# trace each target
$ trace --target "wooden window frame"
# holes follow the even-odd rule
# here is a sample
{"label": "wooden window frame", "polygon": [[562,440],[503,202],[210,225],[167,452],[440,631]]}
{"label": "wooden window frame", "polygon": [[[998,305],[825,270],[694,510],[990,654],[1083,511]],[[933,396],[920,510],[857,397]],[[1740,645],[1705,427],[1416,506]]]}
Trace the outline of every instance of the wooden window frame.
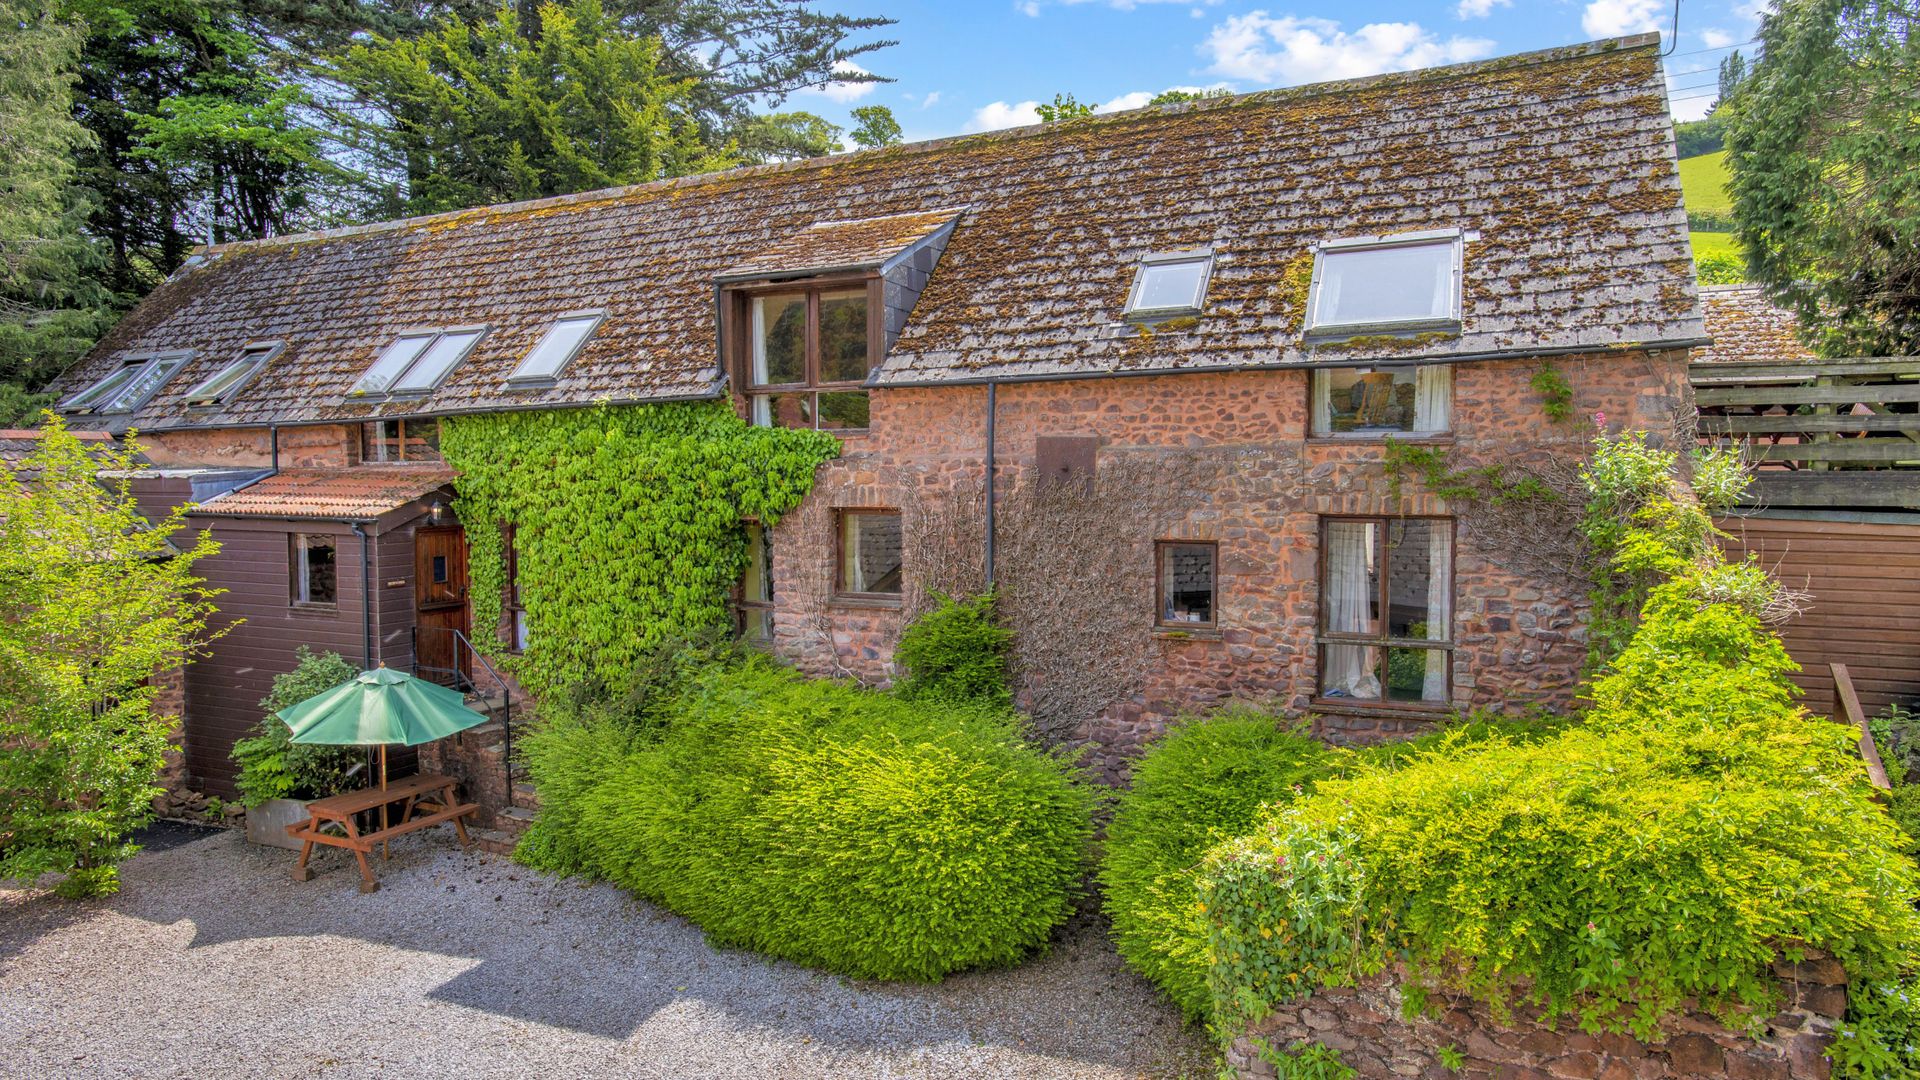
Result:
{"label": "wooden window frame", "polygon": [[515,655],[523,654],[524,650],[520,643],[520,631],[526,620],[526,610],[521,598],[516,540],[517,526],[510,524],[502,525],[505,570],[502,602],[508,623],[507,628],[506,652]]}
{"label": "wooden window frame", "polygon": [[[329,613],[338,611],[340,582],[339,561],[341,544],[337,535],[329,533],[309,532],[289,533],[289,608],[295,611],[322,612]],[[301,598],[306,588],[308,577],[305,555],[307,540],[311,537],[325,538],[334,552],[334,599],[330,601],[317,601]]]}
{"label": "wooden window frame", "polygon": [[[816,398],[823,393],[869,392],[868,380],[885,358],[884,279],[874,273],[731,284],[725,287],[727,317],[725,326],[730,366],[748,404],[750,421],[755,398],[783,394],[807,394]],[[795,292],[806,294],[806,327],[804,337],[804,380],[799,383],[758,384],[753,379],[752,360],[751,303],[764,295]],[[821,382],[819,371],[820,294],[864,286],[867,295],[867,373],[861,380]],[[837,434],[861,434],[870,429],[819,428],[817,403],[813,411],[814,428]]]}
{"label": "wooden window frame", "polygon": [[[1445,363],[1387,364],[1352,363],[1309,368],[1305,382],[1306,438],[1310,441],[1333,443],[1380,443],[1388,440],[1420,444],[1450,443],[1454,441],[1458,364]],[[1393,371],[1404,370],[1414,373],[1417,401],[1418,370],[1427,366],[1447,371],[1448,414],[1446,427],[1437,430],[1315,431],[1317,387],[1323,378],[1331,378],[1333,372],[1349,370]]]}
{"label": "wooden window frame", "polygon": [[[362,421],[360,455],[362,464],[392,465],[397,464],[440,464],[445,461],[438,451],[438,433],[431,455],[426,457],[406,457],[407,435],[407,424],[431,424],[438,432],[439,420],[435,417],[395,418],[389,417]],[[400,426],[397,442],[399,457],[391,459],[379,459],[368,456],[368,447],[382,441],[372,435],[372,431],[376,426],[385,423],[394,423]]]}
{"label": "wooden window frame", "polygon": [[846,562],[845,558],[846,518],[851,515],[890,515],[901,520],[903,580],[905,560],[905,536],[903,515],[899,507],[835,507],[833,519],[834,536],[833,547],[833,597],[834,601],[877,606],[900,606],[904,597],[904,579],[902,590],[897,592],[862,592],[846,588],[845,574]]}
{"label": "wooden window frame", "polygon": [[[1170,538],[1156,540],[1154,547],[1154,625],[1157,630],[1209,632],[1218,630],[1220,626],[1220,558],[1218,541]],[[1169,583],[1163,578],[1165,549],[1174,546],[1206,547],[1211,549],[1213,572],[1210,607],[1212,618],[1206,622],[1171,622],[1166,620],[1165,614]]]}
{"label": "wooden window frame", "polygon": [[[1458,519],[1449,515],[1404,515],[1332,514],[1319,516],[1317,572],[1317,608],[1315,628],[1315,684],[1313,702],[1330,709],[1351,710],[1381,710],[1424,713],[1445,712],[1451,708],[1454,685],[1453,659],[1459,644],[1454,638],[1457,601]],[[1442,640],[1394,638],[1385,631],[1390,623],[1391,578],[1383,557],[1377,601],[1380,605],[1382,632],[1376,635],[1327,631],[1328,606],[1325,599],[1330,545],[1328,541],[1329,526],[1334,523],[1374,523],[1381,527],[1383,538],[1392,522],[1414,520],[1445,524],[1449,539],[1448,584],[1449,600],[1448,635]],[[1387,700],[1384,666],[1391,648],[1411,648],[1447,652],[1445,697],[1439,702],[1404,702]],[[1324,648],[1328,645],[1358,645],[1380,649],[1379,676],[1382,696],[1378,699],[1323,696],[1320,681],[1324,675]]]}
{"label": "wooden window frame", "polygon": [[[773,639],[772,618],[777,606],[777,592],[773,593],[776,599],[771,601],[748,600],[746,596],[745,587],[746,568],[743,567],[741,578],[735,582],[733,589],[734,619],[736,634],[748,642],[769,642]],[[746,615],[748,611],[761,611],[766,613],[768,631],[765,637],[755,637],[748,634]],[[742,527],[750,532],[756,530],[760,531],[763,548],[771,559],[771,531],[758,518],[742,518]]]}

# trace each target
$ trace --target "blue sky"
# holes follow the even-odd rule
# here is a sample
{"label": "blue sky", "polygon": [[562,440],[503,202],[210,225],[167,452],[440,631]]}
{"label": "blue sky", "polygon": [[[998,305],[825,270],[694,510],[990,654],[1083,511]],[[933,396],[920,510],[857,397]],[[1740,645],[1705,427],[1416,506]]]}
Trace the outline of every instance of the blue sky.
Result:
{"label": "blue sky", "polygon": [[[1666,34],[1673,16],[1672,0],[1443,0],[1427,4],[1378,0],[1263,2],[1223,0],[824,0],[822,7],[851,14],[887,15],[899,22],[882,35],[900,44],[859,58],[860,68],[898,80],[887,84],[839,84],[795,94],[785,107],[810,111],[847,125],[849,108],[878,102],[892,108],[910,141],[1035,122],[1032,105],[1066,91],[1105,110],[1133,107],[1167,87],[1221,87],[1240,92],[1464,61],[1655,29]],[[1712,101],[1716,65],[1733,47],[1748,51],[1767,0],[1689,0],[1681,9],[1679,44],[1666,62],[1674,111],[1681,120],[1702,116]]]}

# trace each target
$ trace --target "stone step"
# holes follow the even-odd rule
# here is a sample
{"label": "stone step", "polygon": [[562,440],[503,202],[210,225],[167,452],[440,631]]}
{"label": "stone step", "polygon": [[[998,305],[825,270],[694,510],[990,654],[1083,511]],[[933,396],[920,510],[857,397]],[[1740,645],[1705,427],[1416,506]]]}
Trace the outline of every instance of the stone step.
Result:
{"label": "stone step", "polygon": [[497,720],[492,720],[467,729],[458,735],[464,744],[470,744],[477,741],[482,742],[503,740],[505,732],[504,724]]}
{"label": "stone step", "polygon": [[510,856],[518,841],[518,836],[501,830],[477,829],[470,832],[477,845],[482,851],[499,856]]}
{"label": "stone step", "polygon": [[497,828],[519,835],[531,826],[537,814],[535,810],[523,806],[516,805],[494,810],[494,822]]}
{"label": "stone step", "polygon": [[541,805],[539,796],[537,791],[531,783],[523,782],[517,782],[512,785],[511,796],[513,806],[537,810]]}

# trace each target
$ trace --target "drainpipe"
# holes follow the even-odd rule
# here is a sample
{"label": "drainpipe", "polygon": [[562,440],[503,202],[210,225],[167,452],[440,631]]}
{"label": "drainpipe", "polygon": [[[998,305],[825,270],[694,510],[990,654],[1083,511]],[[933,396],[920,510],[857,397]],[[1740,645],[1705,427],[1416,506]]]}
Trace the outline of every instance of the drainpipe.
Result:
{"label": "drainpipe", "polygon": [[361,522],[353,522],[349,525],[360,540],[362,571],[364,651],[363,671],[374,667],[374,639],[372,606],[371,567],[369,536]]}
{"label": "drainpipe", "polygon": [[279,451],[278,424],[269,425],[271,459],[270,463],[274,474],[279,472]]}
{"label": "drainpipe", "polygon": [[997,381],[988,381],[987,387],[985,442],[985,575],[986,587],[991,591],[995,581],[995,565],[996,507],[995,496]]}

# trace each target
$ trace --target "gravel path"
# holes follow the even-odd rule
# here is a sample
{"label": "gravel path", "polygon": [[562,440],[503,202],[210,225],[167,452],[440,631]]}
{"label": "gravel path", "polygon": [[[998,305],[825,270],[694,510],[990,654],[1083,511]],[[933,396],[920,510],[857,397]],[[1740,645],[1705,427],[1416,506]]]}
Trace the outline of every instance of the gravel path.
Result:
{"label": "gravel path", "polygon": [[934,987],[863,983],[708,945],[691,924],[613,889],[545,878],[501,859],[463,853],[446,837],[411,837],[397,844],[377,894],[361,896],[345,853],[327,852],[309,884],[290,881],[291,852],[249,846],[234,832],[144,853],[123,867],[123,892],[105,902],[73,903],[39,891],[0,891],[0,1075],[24,1077],[399,1077],[993,1077],[1100,1078],[1211,1075],[1208,1049],[1142,981],[1122,968],[1096,918],[1076,918],[1049,954],[1015,969],[956,976]]}

